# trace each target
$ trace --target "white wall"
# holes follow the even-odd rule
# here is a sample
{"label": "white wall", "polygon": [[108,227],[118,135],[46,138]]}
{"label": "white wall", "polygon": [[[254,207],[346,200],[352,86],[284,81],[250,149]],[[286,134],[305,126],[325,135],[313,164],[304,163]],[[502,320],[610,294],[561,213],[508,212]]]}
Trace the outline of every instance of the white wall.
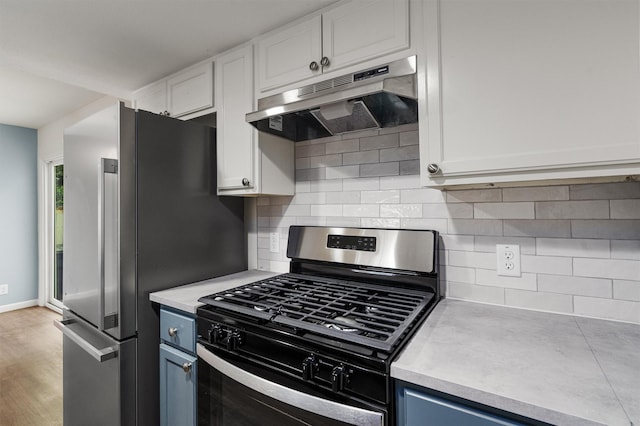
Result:
{"label": "white wall", "polygon": [[[540,310],[612,319],[640,323],[640,182],[453,191],[444,192],[419,186],[418,130],[416,125],[393,129],[368,132],[296,143],[296,195],[292,197],[262,197],[257,200],[258,228],[258,268],[280,272],[287,272],[286,239],[289,225],[315,225],[431,229],[438,230],[442,236],[441,276],[447,297]],[[495,244],[519,244],[522,252],[522,277],[497,277]],[[281,237],[280,253],[269,253],[269,232],[279,232]]]}

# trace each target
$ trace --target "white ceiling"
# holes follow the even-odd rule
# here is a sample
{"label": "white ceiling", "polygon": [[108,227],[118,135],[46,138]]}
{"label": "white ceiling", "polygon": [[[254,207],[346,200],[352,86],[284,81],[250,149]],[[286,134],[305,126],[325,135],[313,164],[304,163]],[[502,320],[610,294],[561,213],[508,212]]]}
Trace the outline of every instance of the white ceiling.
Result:
{"label": "white ceiling", "polygon": [[35,128],[41,127],[105,95],[128,97],[132,91],[165,76],[323,7],[336,0],[9,0],[0,0],[0,123]]}

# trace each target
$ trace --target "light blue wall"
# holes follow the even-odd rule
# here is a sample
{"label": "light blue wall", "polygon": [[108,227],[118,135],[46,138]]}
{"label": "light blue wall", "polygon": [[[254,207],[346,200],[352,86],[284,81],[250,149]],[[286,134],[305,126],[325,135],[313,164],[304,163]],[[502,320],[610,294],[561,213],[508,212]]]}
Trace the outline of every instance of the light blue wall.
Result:
{"label": "light blue wall", "polygon": [[0,124],[0,284],[9,284],[9,294],[0,295],[0,307],[18,303],[38,299],[38,246],[37,223],[37,130]]}

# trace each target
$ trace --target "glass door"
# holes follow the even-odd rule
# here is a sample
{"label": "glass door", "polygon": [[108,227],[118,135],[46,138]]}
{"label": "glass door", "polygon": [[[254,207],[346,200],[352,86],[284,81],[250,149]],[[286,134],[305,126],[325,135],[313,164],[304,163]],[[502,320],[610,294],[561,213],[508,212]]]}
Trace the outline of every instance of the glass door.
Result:
{"label": "glass door", "polygon": [[63,259],[64,246],[63,242],[64,218],[64,166],[61,161],[53,161],[49,163],[48,171],[49,185],[47,185],[49,193],[47,197],[48,205],[50,229],[49,234],[49,243],[47,249],[49,257],[48,268],[47,272],[48,276],[47,302],[54,307],[63,308]]}

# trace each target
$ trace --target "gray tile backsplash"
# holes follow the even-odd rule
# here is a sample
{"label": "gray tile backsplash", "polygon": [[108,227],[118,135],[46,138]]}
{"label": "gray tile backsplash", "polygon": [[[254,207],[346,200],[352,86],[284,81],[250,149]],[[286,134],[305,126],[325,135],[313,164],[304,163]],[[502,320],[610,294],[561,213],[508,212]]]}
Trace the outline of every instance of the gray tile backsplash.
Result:
{"label": "gray tile backsplash", "polygon": [[[619,320],[640,323],[640,182],[550,186],[540,187],[443,191],[420,187],[417,125],[406,125],[393,130],[367,131],[349,135],[296,143],[296,195],[292,197],[262,197],[257,200],[258,228],[258,265],[260,269],[287,272],[286,239],[289,225],[314,225],[436,229],[442,234],[441,273],[443,289],[448,297],[548,311]],[[503,277],[496,274],[495,244],[520,244],[522,277]],[[281,241],[279,253],[269,252],[269,235],[272,231],[279,233]]]}

